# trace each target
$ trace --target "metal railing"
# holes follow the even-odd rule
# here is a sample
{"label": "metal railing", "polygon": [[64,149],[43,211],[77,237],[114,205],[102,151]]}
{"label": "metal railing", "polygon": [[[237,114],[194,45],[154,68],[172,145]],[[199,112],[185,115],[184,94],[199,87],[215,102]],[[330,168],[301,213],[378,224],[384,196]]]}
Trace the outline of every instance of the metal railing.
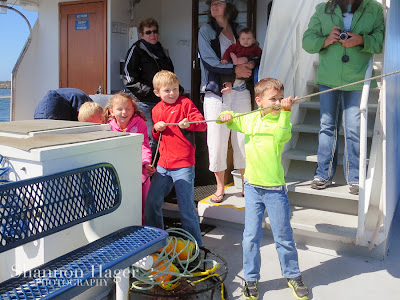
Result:
{"label": "metal railing", "polygon": [[[359,169],[359,192],[358,215],[358,224],[357,237],[363,236],[365,229],[365,220],[369,205],[369,197],[365,197],[370,193],[366,193],[367,160],[367,154],[368,122],[368,105],[370,86],[371,81],[366,81],[363,86],[361,99],[360,104],[360,146]],[[372,57],[369,62],[369,65],[365,75],[365,79],[372,77],[373,61]]]}

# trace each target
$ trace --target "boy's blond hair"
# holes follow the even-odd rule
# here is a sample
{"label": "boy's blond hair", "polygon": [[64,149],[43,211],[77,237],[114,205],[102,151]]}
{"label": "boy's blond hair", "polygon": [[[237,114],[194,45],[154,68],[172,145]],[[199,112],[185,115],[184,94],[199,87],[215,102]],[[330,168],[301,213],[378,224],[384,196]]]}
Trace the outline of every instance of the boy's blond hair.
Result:
{"label": "boy's blond hair", "polygon": [[101,105],[95,102],[90,101],[82,104],[79,109],[78,116],[78,121],[83,122],[85,122],[94,116],[101,116],[102,120],[103,118],[103,109]]}
{"label": "boy's blond hair", "polygon": [[274,89],[278,91],[284,91],[284,87],[282,83],[277,79],[273,78],[264,78],[257,82],[257,83],[254,88],[255,96],[256,97],[262,97],[265,91],[270,89]]}
{"label": "boy's blond hair", "polygon": [[162,70],[155,74],[153,78],[153,86],[155,90],[159,91],[162,87],[173,84],[178,84],[179,86],[179,81],[176,75],[172,72],[166,70]]}

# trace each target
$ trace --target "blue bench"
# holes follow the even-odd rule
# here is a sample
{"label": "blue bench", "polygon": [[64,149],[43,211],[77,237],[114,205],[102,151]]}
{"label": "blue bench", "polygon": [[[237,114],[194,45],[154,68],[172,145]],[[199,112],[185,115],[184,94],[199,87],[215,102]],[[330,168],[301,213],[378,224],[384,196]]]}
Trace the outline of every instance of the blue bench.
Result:
{"label": "blue bench", "polygon": [[[55,233],[75,225],[101,216],[112,212],[117,209],[121,202],[121,189],[117,173],[112,165],[104,163],[59,173],[6,184],[0,186],[0,253],[24,244]],[[107,274],[116,274],[121,270],[125,269],[137,261],[165,246],[168,234],[163,230],[151,227],[131,226],[119,230],[86,245],[17,276],[0,283],[0,300],[7,299],[48,299],[57,298],[70,299],[90,288],[89,280],[102,279],[107,269]]]}

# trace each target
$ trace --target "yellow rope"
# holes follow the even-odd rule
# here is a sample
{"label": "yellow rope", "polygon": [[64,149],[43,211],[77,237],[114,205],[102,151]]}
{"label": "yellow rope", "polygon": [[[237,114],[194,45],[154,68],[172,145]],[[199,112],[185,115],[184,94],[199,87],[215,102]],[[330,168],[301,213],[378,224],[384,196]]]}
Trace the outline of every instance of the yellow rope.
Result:
{"label": "yellow rope", "polygon": [[[219,277],[219,278],[222,282],[222,279],[220,275],[218,274],[211,274],[203,278],[196,281],[191,282],[194,284],[195,284],[203,281],[209,279],[207,278],[215,277]],[[224,297],[224,285],[225,284],[221,283],[221,298],[222,300],[226,299]]]}

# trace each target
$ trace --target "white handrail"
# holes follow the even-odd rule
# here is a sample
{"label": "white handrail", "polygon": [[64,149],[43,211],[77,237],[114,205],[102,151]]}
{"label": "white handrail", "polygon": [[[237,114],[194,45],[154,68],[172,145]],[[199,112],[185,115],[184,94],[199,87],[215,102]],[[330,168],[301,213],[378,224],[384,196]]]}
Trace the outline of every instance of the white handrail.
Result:
{"label": "white handrail", "polygon": [[[363,86],[361,99],[360,104],[360,146],[359,169],[359,192],[358,215],[358,223],[357,238],[363,236],[365,229],[365,221],[366,215],[368,211],[369,201],[366,196],[366,191],[365,189],[366,185],[367,159],[367,143],[368,121],[368,105],[370,86],[371,81],[366,81]],[[372,77],[373,59],[372,57],[369,62],[369,65],[365,75],[365,79]]]}

